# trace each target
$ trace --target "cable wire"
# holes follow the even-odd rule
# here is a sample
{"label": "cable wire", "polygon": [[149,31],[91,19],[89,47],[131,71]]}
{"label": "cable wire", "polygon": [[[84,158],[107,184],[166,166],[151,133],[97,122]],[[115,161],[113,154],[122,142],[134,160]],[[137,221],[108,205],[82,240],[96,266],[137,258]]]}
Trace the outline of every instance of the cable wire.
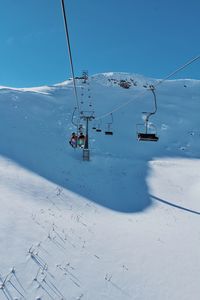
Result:
{"label": "cable wire", "polygon": [[191,59],[182,66],[177,69],[168,75],[158,82],[155,86],[157,86],[161,84],[168,79],[179,72],[180,71],[185,68],[191,64],[195,61],[199,59],[200,57],[200,55],[197,56]]}
{"label": "cable wire", "polygon": [[73,81],[74,91],[76,103],[77,108],[79,113],[80,113],[79,103],[77,89],[75,79],[73,63],[72,56],[71,48],[70,43],[69,31],[68,29],[67,18],[66,13],[65,4],[64,0],[61,0],[62,11],[63,15],[64,24],[66,35],[68,49],[70,64],[71,70]]}
{"label": "cable wire", "polygon": [[[183,65],[165,77],[156,84],[153,86],[156,87],[161,84],[168,79],[191,64],[195,61],[199,59],[200,59],[200,55],[197,56],[191,59]],[[119,110],[140,97],[142,97],[145,93],[146,95],[146,90],[137,95],[128,101],[122,104],[111,111],[100,116],[95,119],[97,120],[102,119]]]}

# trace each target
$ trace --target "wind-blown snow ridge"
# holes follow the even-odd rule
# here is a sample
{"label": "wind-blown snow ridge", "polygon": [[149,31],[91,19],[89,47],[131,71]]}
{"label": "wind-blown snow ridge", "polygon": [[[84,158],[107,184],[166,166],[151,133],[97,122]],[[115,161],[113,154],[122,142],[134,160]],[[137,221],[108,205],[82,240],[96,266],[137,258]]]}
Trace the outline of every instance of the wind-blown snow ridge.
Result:
{"label": "wind-blown snow ridge", "polygon": [[122,79],[126,79],[135,78],[143,80],[141,81],[151,80],[155,80],[155,79],[147,77],[143,75],[135,73],[121,72],[107,72],[103,73],[100,73],[92,75],[92,78],[96,78],[97,80],[102,78],[105,77],[111,79],[109,78],[114,78],[119,80]]}

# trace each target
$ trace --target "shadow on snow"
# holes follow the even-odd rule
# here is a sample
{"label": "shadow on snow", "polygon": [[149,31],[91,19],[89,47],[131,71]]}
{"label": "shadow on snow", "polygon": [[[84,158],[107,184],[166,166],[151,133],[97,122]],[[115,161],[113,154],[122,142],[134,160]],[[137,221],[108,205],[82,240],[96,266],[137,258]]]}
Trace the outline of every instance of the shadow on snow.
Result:
{"label": "shadow on snow", "polygon": [[86,162],[82,161],[82,151],[74,151],[68,144],[68,135],[72,129],[70,125],[71,114],[69,112],[73,107],[66,107],[65,91],[58,91],[59,97],[55,99],[55,91],[53,92],[54,96],[48,95],[41,95],[38,93],[5,90],[0,91],[0,154],[5,156],[15,161],[24,167],[36,173],[52,182],[84,197],[96,203],[105,207],[116,211],[133,213],[141,211],[151,205],[151,197],[164,203],[170,205],[186,210],[187,209],[176,206],[165,201],[149,195],[147,185],[145,181],[147,174],[147,162],[159,153],[159,146],[146,143],[140,145],[136,140],[132,128],[130,133],[131,141],[121,146],[121,138],[120,134],[114,137],[114,141],[109,145],[101,146],[101,141],[97,140],[92,146],[97,148],[92,150],[91,162]]}

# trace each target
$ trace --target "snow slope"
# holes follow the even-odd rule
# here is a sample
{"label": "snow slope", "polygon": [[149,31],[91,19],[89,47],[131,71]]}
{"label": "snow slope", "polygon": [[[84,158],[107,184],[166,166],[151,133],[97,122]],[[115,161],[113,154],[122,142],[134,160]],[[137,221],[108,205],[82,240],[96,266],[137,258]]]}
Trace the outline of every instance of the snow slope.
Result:
{"label": "snow slope", "polygon": [[[114,113],[113,136],[107,136],[90,130],[91,162],[82,161],[82,151],[70,148],[67,140],[74,128],[71,122],[71,114],[74,107],[73,88],[70,80],[54,86],[24,89],[0,87],[0,199],[1,203],[0,220],[0,299],[74,299],[91,300],[110,299],[156,300],[199,299],[200,289],[198,277],[200,270],[200,205],[199,201],[200,187],[200,167],[199,152],[200,140],[199,117],[200,99],[199,101],[200,82],[196,80],[182,80],[166,81],[157,87],[158,112],[152,119],[156,125],[160,139],[158,143],[138,142],[136,138],[136,124],[142,122],[141,112],[151,110],[153,106],[152,93],[143,87],[160,81],[135,74],[117,73],[106,73],[92,76],[89,80],[89,85],[77,82],[79,96],[82,100],[81,109],[86,110],[93,108],[97,118],[118,107],[122,107]],[[130,89],[123,89],[118,85],[119,80],[133,80]],[[101,125],[103,129],[110,120],[110,115],[102,119]],[[122,106],[131,99],[129,105]]]}

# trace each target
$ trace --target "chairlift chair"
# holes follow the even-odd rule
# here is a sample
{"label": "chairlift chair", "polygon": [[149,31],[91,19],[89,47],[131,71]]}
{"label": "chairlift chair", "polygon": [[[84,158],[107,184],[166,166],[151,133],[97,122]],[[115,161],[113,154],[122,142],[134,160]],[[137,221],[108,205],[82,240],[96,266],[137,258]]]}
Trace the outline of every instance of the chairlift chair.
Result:
{"label": "chairlift chair", "polygon": [[102,132],[101,127],[102,121],[100,119],[99,121],[96,128],[96,132]]}
{"label": "chairlift chair", "polygon": [[78,137],[77,142],[77,146],[80,148],[84,148],[85,142],[85,136],[82,134],[81,133]]}
{"label": "chairlift chair", "polygon": [[[159,137],[157,136],[156,127],[152,124],[146,123],[144,124],[137,124],[137,135],[138,141],[158,141]],[[143,128],[143,130],[140,129]]]}
{"label": "chairlift chair", "polygon": [[[159,140],[159,138],[157,135],[157,133],[156,126],[151,123],[149,123],[149,118],[156,113],[157,109],[156,97],[155,93],[155,89],[153,85],[150,85],[149,89],[152,91],[154,98],[154,102],[155,108],[153,112],[143,112],[144,115],[145,113],[145,117],[144,124],[137,124],[137,135],[138,141],[153,141],[155,142]],[[145,128],[141,131],[140,129],[142,125]]]}
{"label": "chairlift chair", "polygon": [[111,120],[109,123],[107,123],[106,129],[104,133],[106,134],[104,135],[113,135],[112,127],[113,121],[113,117],[112,113],[110,114]]}
{"label": "chairlift chair", "polygon": [[105,131],[105,135],[113,135],[113,132],[111,131]]}
{"label": "chairlift chair", "polygon": [[154,142],[158,141],[159,137],[158,139],[158,135],[157,137],[156,134],[154,134],[146,133],[148,134],[144,133],[138,133],[138,140],[141,141],[156,141]]}
{"label": "chairlift chair", "polygon": [[98,128],[96,128],[96,132],[102,132],[101,128],[98,126]]}
{"label": "chairlift chair", "polygon": [[113,132],[111,127],[111,123],[108,123],[106,129],[104,133],[106,134],[104,135],[113,135]]}
{"label": "chairlift chair", "polygon": [[95,120],[92,127],[93,130],[96,130],[97,129],[96,122]]}
{"label": "chairlift chair", "polygon": [[95,130],[97,129],[97,123],[95,119],[95,117],[93,118],[92,129]]}

